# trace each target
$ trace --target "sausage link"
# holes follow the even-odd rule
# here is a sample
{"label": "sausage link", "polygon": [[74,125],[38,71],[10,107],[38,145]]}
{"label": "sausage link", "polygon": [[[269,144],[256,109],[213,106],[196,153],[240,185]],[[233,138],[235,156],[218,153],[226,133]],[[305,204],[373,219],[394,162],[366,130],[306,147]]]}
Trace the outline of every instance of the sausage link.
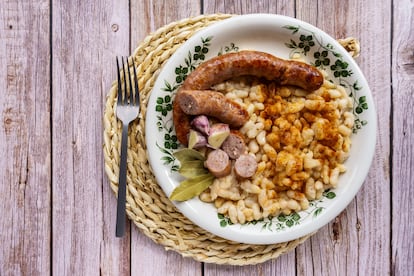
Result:
{"label": "sausage link", "polygon": [[201,64],[188,76],[183,84],[183,89],[203,90],[208,89],[212,86],[234,77],[247,75],[251,75],[264,78],[278,82],[281,85],[291,85],[300,87],[306,90],[311,91],[318,89],[323,83],[323,75],[314,67],[302,62],[281,59],[267,53],[256,51],[239,51],[241,52],[231,53],[215,57]]}
{"label": "sausage link", "polygon": [[[189,74],[179,90],[173,104],[173,119],[176,130],[177,138],[184,145],[188,145],[188,134],[190,127],[190,116],[184,113],[180,105],[180,95],[181,91],[190,90],[208,90],[214,85],[234,77],[246,75],[251,75],[261,77],[278,82],[281,85],[292,85],[300,87],[306,90],[311,91],[318,89],[323,84],[323,76],[316,68],[301,62],[284,60],[263,52],[255,51],[239,51],[241,52],[225,54],[211,59],[199,65],[193,72]],[[205,100],[205,105],[209,106],[210,110],[214,109],[214,113],[221,112],[226,112],[226,109],[221,109],[216,98],[211,98],[203,97]],[[229,110],[225,117],[237,116],[237,113],[233,114]]]}
{"label": "sausage link", "polygon": [[237,103],[227,98],[221,93],[216,91],[208,90],[200,91],[202,90],[185,90],[181,89],[177,94],[176,99],[182,111],[188,115],[201,115],[201,114],[214,117],[218,119],[223,123],[229,124],[232,127],[239,128],[245,124],[249,119],[249,115],[246,110]]}
{"label": "sausage link", "polygon": [[174,101],[173,102],[173,122],[175,129],[177,138],[180,143],[186,146],[188,145],[188,136],[191,126],[191,121],[190,116],[184,113],[179,105],[177,99],[179,94],[178,91]]}

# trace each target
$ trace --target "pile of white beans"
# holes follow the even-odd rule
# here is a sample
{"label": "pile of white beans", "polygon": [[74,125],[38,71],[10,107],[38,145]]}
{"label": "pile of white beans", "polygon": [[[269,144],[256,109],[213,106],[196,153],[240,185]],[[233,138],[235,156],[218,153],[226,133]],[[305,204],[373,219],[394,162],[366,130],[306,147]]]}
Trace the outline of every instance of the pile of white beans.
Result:
{"label": "pile of white beans", "polygon": [[326,80],[321,88],[311,93],[292,87],[278,87],[273,84],[263,84],[251,79],[243,78],[230,81],[215,86],[215,90],[221,91],[229,98],[241,104],[249,113],[250,119],[239,131],[245,136],[248,154],[254,155],[258,163],[257,172],[252,179],[238,180],[234,173],[222,178],[217,178],[209,188],[199,196],[202,201],[214,203],[219,213],[228,216],[233,223],[243,223],[281,214],[288,215],[308,208],[310,200],[320,199],[325,190],[337,187],[339,177],[346,169],[343,163],[349,155],[354,117],[352,111],[352,100],[341,86],[340,87]]}

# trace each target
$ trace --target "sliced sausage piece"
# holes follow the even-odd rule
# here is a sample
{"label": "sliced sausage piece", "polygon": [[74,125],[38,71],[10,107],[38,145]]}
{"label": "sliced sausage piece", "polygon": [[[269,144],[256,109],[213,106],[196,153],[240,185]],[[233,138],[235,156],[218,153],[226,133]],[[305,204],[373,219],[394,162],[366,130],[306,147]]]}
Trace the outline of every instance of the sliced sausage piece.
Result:
{"label": "sliced sausage piece", "polygon": [[227,138],[223,143],[221,147],[223,151],[224,151],[229,155],[230,159],[236,159],[246,152],[246,146],[243,135],[237,131],[232,130],[230,134]]}
{"label": "sliced sausage piece", "polygon": [[205,165],[210,172],[212,174],[216,177],[218,178],[226,176],[230,174],[231,172],[231,162],[228,155],[222,150],[218,149],[213,151],[212,151],[208,154],[207,159],[205,162]]}
{"label": "sliced sausage piece", "polygon": [[201,114],[217,118],[218,120],[231,126],[237,128],[241,127],[249,118],[248,112],[239,104],[229,99],[219,92],[210,90],[206,90],[202,91],[198,90],[180,90],[177,94],[176,99],[182,111],[188,115],[199,115]]}
{"label": "sliced sausage piece", "polygon": [[234,171],[237,177],[245,179],[245,178],[249,178],[253,176],[255,173],[257,169],[257,162],[255,158],[251,155],[247,154],[243,154],[235,161],[234,166]]}
{"label": "sliced sausage piece", "polygon": [[275,81],[282,85],[292,85],[300,87],[308,91],[312,91],[318,89],[323,83],[323,76],[319,70],[312,66],[302,62],[282,59],[276,57],[270,54],[258,51],[240,51],[240,52],[224,54],[213,58],[199,65],[192,73],[188,75],[183,85],[183,89],[189,89],[202,90],[209,89],[214,85],[237,76],[251,75],[264,78]]}

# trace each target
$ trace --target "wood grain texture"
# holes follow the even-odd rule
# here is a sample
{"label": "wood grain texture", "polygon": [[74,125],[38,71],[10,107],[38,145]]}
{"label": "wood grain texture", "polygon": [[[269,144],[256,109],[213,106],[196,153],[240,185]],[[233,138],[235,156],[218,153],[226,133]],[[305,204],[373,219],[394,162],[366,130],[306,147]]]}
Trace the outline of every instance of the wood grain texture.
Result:
{"label": "wood grain texture", "polygon": [[0,159],[0,210],[1,214],[0,225],[0,275],[46,275],[50,273],[50,237],[51,183],[50,172],[51,168],[50,145],[50,78],[49,17],[50,9],[48,1],[26,2],[2,1],[0,8],[0,124],[0,151],[2,155]]}
{"label": "wood grain texture", "polygon": [[[414,155],[412,143],[414,136],[413,106],[414,102],[414,25],[414,2],[410,0],[386,0],[382,1],[300,0],[291,1],[199,0],[87,1],[18,1],[2,0],[0,6],[0,151],[4,155],[0,160],[0,275],[245,275],[414,275],[414,218],[412,214],[414,187]],[[203,264],[167,251],[141,233],[135,225],[131,225],[123,239],[115,238],[115,221],[116,201],[104,172],[102,150],[102,118],[105,96],[115,76],[115,55],[129,55],[146,35],[165,24],[202,13],[231,13],[240,14],[262,12],[295,16],[319,27],[334,37],[356,36],[360,41],[362,52],[357,61],[366,77],[372,91],[378,116],[377,146],[371,169],[361,190],[345,211],[294,251],[262,264],[244,267]]]}
{"label": "wood grain texture", "polygon": [[414,217],[412,212],[414,205],[412,197],[414,193],[414,175],[413,171],[414,165],[414,152],[413,148],[414,134],[414,112],[413,108],[414,104],[414,35],[413,31],[414,25],[414,2],[406,0],[404,1],[394,1],[394,18],[392,42],[393,48],[392,55],[393,59],[392,70],[392,86],[393,118],[392,143],[393,147],[392,158],[392,239],[392,273],[395,275],[412,275],[414,272]]}
{"label": "wood grain texture", "polygon": [[58,275],[119,275],[130,274],[129,235],[122,239],[115,239],[115,200],[108,186],[108,182],[104,176],[102,146],[102,119],[104,99],[110,85],[111,79],[115,79],[115,54],[127,54],[129,31],[129,7],[127,1],[106,1],[95,2],[73,1],[55,1],[53,5],[52,39],[53,51],[53,108],[52,112],[53,144],[53,218],[52,222],[53,232],[53,274]]}
{"label": "wood grain texture", "polygon": [[[134,226],[134,228],[131,232],[131,275],[202,275],[202,264],[189,258],[184,258],[176,252],[167,252],[162,246],[155,244]],[[147,1],[131,1],[131,53],[135,48],[147,35],[165,25],[178,20],[189,17],[199,15],[201,6],[200,2],[188,0],[184,1],[180,0],[167,1],[155,0]]]}
{"label": "wood grain texture", "polygon": [[[111,80],[116,80],[115,59],[116,56],[126,56],[129,52],[130,24],[129,3],[125,0],[120,1],[108,1],[105,5],[105,12],[102,19],[102,29],[99,34],[101,37],[100,41],[101,49],[96,49],[99,53],[102,65],[96,85],[100,85],[99,90],[99,94],[96,99],[101,101],[103,107],[106,100],[106,96],[111,86]],[[96,185],[102,185],[102,202],[103,235],[100,244],[100,275],[129,275],[131,266],[130,245],[131,240],[130,229],[130,224],[127,220],[126,236],[122,238],[115,238],[116,205],[117,199],[110,187],[106,174],[104,174],[103,181]],[[95,142],[101,144],[102,139]],[[104,109],[100,109],[101,115]],[[97,130],[97,133],[103,129]],[[100,47],[99,44],[95,47]],[[103,173],[103,166],[101,168]]]}
{"label": "wood grain texture", "polygon": [[232,0],[228,1],[212,0],[203,0],[203,14],[219,13],[236,14],[261,13],[273,13],[285,15],[293,17],[295,12],[294,8],[295,2],[287,0],[276,1],[268,0],[246,1],[240,1]]}
{"label": "wood grain texture", "polygon": [[133,51],[140,42],[148,35],[152,32],[165,25],[185,18],[199,15],[201,7],[200,1],[184,0],[173,0],[169,1],[161,0],[147,0],[143,1],[131,1],[131,51]]}
{"label": "wood grain texture", "polygon": [[179,253],[172,251],[167,251],[161,246],[154,243],[154,241],[145,236],[137,227],[133,226],[131,230],[131,255],[132,259],[131,264],[131,275],[166,275],[189,276],[202,275],[202,267],[201,263],[197,262],[190,258],[183,258]]}
{"label": "wood grain texture", "polygon": [[[373,2],[369,1],[319,1],[315,6],[315,1],[297,1],[297,17],[310,23],[322,29],[332,36],[338,38],[353,36],[358,38],[361,43],[362,52],[357,61],[370,86],[378,113],[378,122],[377,145],[375,154],[369,174],[361,190],[345,211],[326,227],[322,228],[306,245],[312,248],[298,248],[299,255],[303,257],[311,253],[313,263],[303,262],[298,263],[298,270],[307,275],[323,273],[321,275],[381,275],[388,274],[390,270],[390,258],[389,251],[384,249],[390,247],[390,176],[389,163],[390,145],[389,141],[390,133],[389,127],[390,119],[390,78],[389,74],[391,46],[389,42],[391,27],[390,1]],[[378,58],[372,49],[388,58]]]}

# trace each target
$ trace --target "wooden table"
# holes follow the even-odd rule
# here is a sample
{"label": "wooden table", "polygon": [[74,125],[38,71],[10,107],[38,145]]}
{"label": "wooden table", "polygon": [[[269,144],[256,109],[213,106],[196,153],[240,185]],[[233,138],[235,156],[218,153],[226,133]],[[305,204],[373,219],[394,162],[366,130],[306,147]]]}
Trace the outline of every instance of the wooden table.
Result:
{"label": "wooden table", "polygon": [[[2,0],[0,4],[0,152],[0,207],[1,213],[0,236],[0,275],[279,275],[414,275],[414,217],[410,211],[414,206],[414,153],[414,118],[414,2],[409,0],[360,1],[264,0],[255,1],[125,0],[75,1],[24,1]],[[291,252],[276,259],[256,266],[234,267],[200,263],[164,249],[141,233],[133,224],[123,239],[115,238],[115,219],[116,199],[110,189],[103,165],[102,117],[106,93],[115,77],[115,55],[128,54],[152,31],[170,22],[204,13],[228,13],[241,14],[258,12],[283,14],[301,19],[317,26],[336,38],[355,36],[361,41],[362,53],[357,60],[370,85],[376,105],[378,122],[377,145],[371,169],[362,189],[345,211],[311,238]]]}

